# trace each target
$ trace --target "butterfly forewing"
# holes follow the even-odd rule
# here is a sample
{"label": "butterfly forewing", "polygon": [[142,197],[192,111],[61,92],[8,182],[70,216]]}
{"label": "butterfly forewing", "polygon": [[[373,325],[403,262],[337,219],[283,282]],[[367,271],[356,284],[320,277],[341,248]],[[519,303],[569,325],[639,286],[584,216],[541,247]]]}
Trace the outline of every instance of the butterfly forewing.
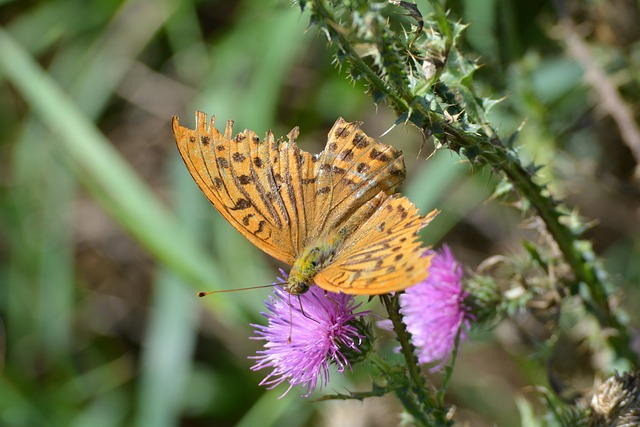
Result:
{"label": "butterfly forewing", "polygon": [[333,292],[373,295],[402,290],[427,278],[431,258],[424,255],[425,250],[420,247],[417,234],[419,230],[427,225],[438,212],[434,210],[425,217],[420,216],[416,208],[407,198],[395,195],[386,198],[378,208],[346,240],[340,247],[331,263],[316,276],[315,281],[323,289]]}
{"label": "butterfly forewing", "polygon": [[[311,155],[298,149],[293,141],[276,142],[270,132],[265,140],[260,140],[252,131],[246,131],[232,138],[230,121],[223,136],[215,129],[213,119],[208,129],[206,125],[206,114],[198,112],[196,116],[196,130],[191,130],[181,126],[175,116],[173,122],[174,136],[182,157],[191,175],[208,199],[225,218],[230,223],[254,244],[275,258],[290,264],[294,261],[306,239],[304,210],[300,210],[297,200],[303,200],[303,182],[308,182],[313,175]],[[294,183],[299,185],[284,184],[285,182]]]}
{"label": "butterfly forewing", "polygon": [[315,208],[315,217],[310,225],[311,229],[310,234],[311,239],[320,238],[337,230],[362,206],[382,191],[389,193],[405,179],[405,168],[401,152],[390,146],[376,141],[365,134],[360,128],[360,124],[356,122],[349,123],[339,118],[329,132],[327,144],[323,152],[319,155],[315,165],[316,173],[315,179],[316,191],[314,202]]}

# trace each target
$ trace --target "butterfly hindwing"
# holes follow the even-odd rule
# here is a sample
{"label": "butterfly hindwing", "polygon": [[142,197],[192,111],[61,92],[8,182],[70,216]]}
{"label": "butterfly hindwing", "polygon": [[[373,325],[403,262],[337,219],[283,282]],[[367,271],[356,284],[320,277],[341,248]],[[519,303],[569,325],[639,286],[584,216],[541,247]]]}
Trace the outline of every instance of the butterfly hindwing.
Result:
{"label": "butterfly hindwing", "polygon": [[427,278],[430,257],[424,255],[425,251],[420,245],[417,234],[419,230],[427,225],[437,214],[435,210],[423,217],[407,198],[395,194],[385,198],[379,206],[338,248],[332,262],[315,277],[315,283],[327,291],[371,295],[379,294],[402,290]]}

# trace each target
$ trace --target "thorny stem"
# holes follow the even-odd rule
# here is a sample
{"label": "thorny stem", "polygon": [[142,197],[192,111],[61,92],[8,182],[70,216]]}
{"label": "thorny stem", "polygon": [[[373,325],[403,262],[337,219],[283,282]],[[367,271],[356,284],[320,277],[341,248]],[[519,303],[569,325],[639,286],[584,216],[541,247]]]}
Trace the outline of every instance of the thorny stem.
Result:
{"label": "thorny stem", "polygon": [[413,386],[418,387],[423,387],[425,383],[421,373],[420,367],[416,358],[406,330],[397,306],[398,305],[397,301],[398,295],[391,297],[388,295],[381,295],[380,297],[392,323],[394,331],[401,346],[401,350],[404,357],[407,362],[408,372]]}
{"label": "thorny stem", "polygon": [[[406,410],[411,414],[415,421],[420,423],[420,425],[429,426],[433,425],[429,420],[428,415],[421,409],[414,396],[416,396],[404,385],[394,385],[392,390],[401,402]],[[394,377],[392,373],[393,367],[374,353],[372,351],[368,356],[370,360],[378,369],[383,375],[388,376],[388,380],[393,381]]]}
{"label": "thorny stem", "polygon": [[[545,223],[549,232],[553,237],[575,275],[576,283],[570,290],[575,295],[579,293],[579,284],[584,282],[591,295],[582,298],[588,309],[596,318],[602,327],[614,329],[616,334],[608,334],[608,341],[620,358],[625,358],[633,364],[637,362],[638,356],[630,348],[630,337],[625,327],[617,316],[611,310],[605,286],[593,262],[586,258],[577,246],[575,237],[571,230],[560,221],[560,214],[553,199],[543,194],[543,188],[534,182],[530,173],[524,169],[518,158],[512,155],[507,150],[494,148],[502,148],[499,141],[493,142],[485,138],[473,137],[462,133],[449,125],[441,123],[447,136],[454,143],[466,148],[476,147],[480,152],[478,156],[483,157],[493,168],[497,169],[506,175],[518,191],[525,196]],[[486,147],[488,143],[493,146]]]}
{"label": "thorny stem", "polygon": [[436,401],[430,393],[425,380],[421,372],[420,366],[414,352],[406,329],[399,312],[398,303],[398,293],[393,296],[387,295],[381,295],[380,298],[388,314],[393,326],[394,331],[401,346],[401,351],[407,363],[408,374],[411,387],[407,389],[400,388],[396,390],[396,394],[404,406],[415,419],[425,426],[430,426],[435,424],[429,422],[430,418],[439,425],[447,426],[451,424],[447,418],[446,410]]}
{"label": "thorny stem", "polygon": [[[364,74],[368,80],[372,82],[377,87],[384,88],[384,91],[393,102],[394,108],[397,112],[396,105],[400,110],[407,111],[409,108],[409,104],[405,102],[401,96],[386,85],[384,81],[363,61],[352,61],[352,64],[356,69]],[[316,9],[326,18],[326,24],[332,28],[337,36],[341,39],[340,47],[349,58],[359,58],[359,56],[350,43],[347,42],[347,38],[344,34],[344,29],[337,24],[330,13],[325,7],[322,1],[315,1]]]}
{"label": "thorny stem", "polygon": [[367,359],[381,371],[385,372],[389,372],[392,370],[392,366],[376,353],[372,351],[367,354]]}
{"label": "thorny stem", "polygon": [[637,364],[638,356],[630,349],[630,337],[623,323],[611,309],[602,275],[587,253],[580,249],[575,234],[560,221],[561,214],[556,207],[556,203],[551,197],[544,194],[545,188],[535,183],[532,174],[525,169],[517,156],[504,146],[495,134],[491,137],[481,133],[472,134],[461,131],[435,112],[428,109],[409,92],[396,87],[380,78],[374,69],[361,58],[353,48],[347,36],[349,31],[338,24],[336,19],[325,6],[323,0],[314,0],[315,10],[322,18],[332,38],[338,40],[339,48],[343,50],[352,66],[361,73],[375,89],[387,95],[390,105],[399,117],[403,116],[419,127],[433,132],[442,140],[448,143],[449,148],[456,151],[463,149],[487,163],[495,170],[506,176],[518,192],[526,198],[544,222],[574,273],[576,284],[570,288],[572,294],[579,295],[581,282],[585,285],[590,295],[582,297],[588,310],[596,317],[602,327],[615,330],[615,334],[608,334],[608,341],[619,357],[625,358],[633,364]]}

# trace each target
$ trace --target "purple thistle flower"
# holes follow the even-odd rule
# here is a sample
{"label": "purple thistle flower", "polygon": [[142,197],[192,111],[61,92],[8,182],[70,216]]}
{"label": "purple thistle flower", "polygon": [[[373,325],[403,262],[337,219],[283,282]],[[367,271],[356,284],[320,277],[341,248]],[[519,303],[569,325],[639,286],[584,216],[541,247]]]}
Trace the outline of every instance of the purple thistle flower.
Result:
{"label": "purple thistle flower", "polygon": [[444,366],[455,345],[456,337],[460,331],[460,340],[465,338],[471,316],[464,302],[468,294],[462,288],[462,269],[455,259],[449,247],[445,245],[441,251],[431,251],[427,253],[433,255],[429,269],[429,276],[422,282],[407,289],[404,294],[400,295],[400,311],[403,316],[408,331],[412,336],[412,343],[417,349],[419,362],[424,364],[440,361],[438,365],[432,368],[431,372],[439,370]]}
{"label": "purple thistle flower", "polygon": [[[268,320],[268,326],[251,324],[256,328],[254,339],[266,341],[263,350],[258,351],[258,356],[249,357],[258,361],[250,368],[255,371],[266,368],[273,368],[270,374],[259,383],[272,389],[287,380],[290,386],[280,397],[286,395],[293,386],[301,384],[308,390],[303,397],[308,397],[319,383],[320,388],[327,384],[329,377],[329,366],[332,362],[342,374],[346,368],[352,369],[345,352],[360,352],[359,348],[365,336],[361,334],[355,324],[356,318],[365,315],[368,311],[354,312],[362,304],[356,304],[353,296],[344,294],[327,293],[317,286],[313,286],[305,293],[299,296],[291,295],[279,286],[275,286],[273,295],[265,302],[269,312],[263,314]],[[280,282],[284,283],[283,279],[279,278]]]}

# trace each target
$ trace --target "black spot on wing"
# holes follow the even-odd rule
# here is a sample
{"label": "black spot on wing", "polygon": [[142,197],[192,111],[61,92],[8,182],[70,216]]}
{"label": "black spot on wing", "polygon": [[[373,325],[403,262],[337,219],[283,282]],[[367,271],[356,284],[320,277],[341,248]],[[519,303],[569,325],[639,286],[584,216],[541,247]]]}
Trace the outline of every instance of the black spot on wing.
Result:
{"label": "black spot on wing", "polygon": [[256,215],[252,213],[245,215],[242,220],[242,224],[246,227],[249,226],[250,219]]}
{"label": "black spot on wing", "polygon": [[369,142],[365,134],[361,132],[358,132],[355,136],[353,140],[353,144],[356,148],[361,149],[366,148],[369,144]]}
{"label": "black spot on wing", "polygon": [[314,184],[316,182],[316,178],[314,177],[310,178],[303,178],[301,181],[301,182],[303,185]]}
{"label": "black spot on wing", "polygon": [[348,133],[348,126],[347,128],[346,126],[341,128],[336,131],[336,136],[339,137],[343,137],[347,135]]}
{"label": "black spot on wing", "polygon": [[343,151],[342,151],[339,157],[342,161],[349,162],[353,159],[354,155],[352,150],[351,149],[347,149]]}
{"label": "black spot on wing", "polygon": [[373,160],[376,160],[385,162],[390,160],[387,154],[386,154],[382,151],[376,150],[378,149],[372,148],[369,153],[369,157]]}
{"label": "black spot on wing", "polygon": [[229,208],[232,210],[243,210],[252,207],[252,203],[248,200],[243,198],[240,198],[236,200],[234,207]]}
{"label": "black spot on wing", "polygon": [[238,175],[238,180],[241,185],[247,185],[253,183],[253,177],[246,175],[240,175],[239,177]]}
{"label": "black spot on wing", "polygon": [[219,157],[216,159],[218,164],[221,169],[225,169],[229,168],[229,163],[226,158],[221,157]]}
{"label": "black spot on wing", "polygon": [[236,152],[234,154],[233,152],[232,158],[234,162],[243,163],[246,158],[242,153]]}
{"label": "black spot on wing", "polygon": [[359,163],[356,169],[358,173],[366,173],[370,168],[370,166],[365,163]]}

